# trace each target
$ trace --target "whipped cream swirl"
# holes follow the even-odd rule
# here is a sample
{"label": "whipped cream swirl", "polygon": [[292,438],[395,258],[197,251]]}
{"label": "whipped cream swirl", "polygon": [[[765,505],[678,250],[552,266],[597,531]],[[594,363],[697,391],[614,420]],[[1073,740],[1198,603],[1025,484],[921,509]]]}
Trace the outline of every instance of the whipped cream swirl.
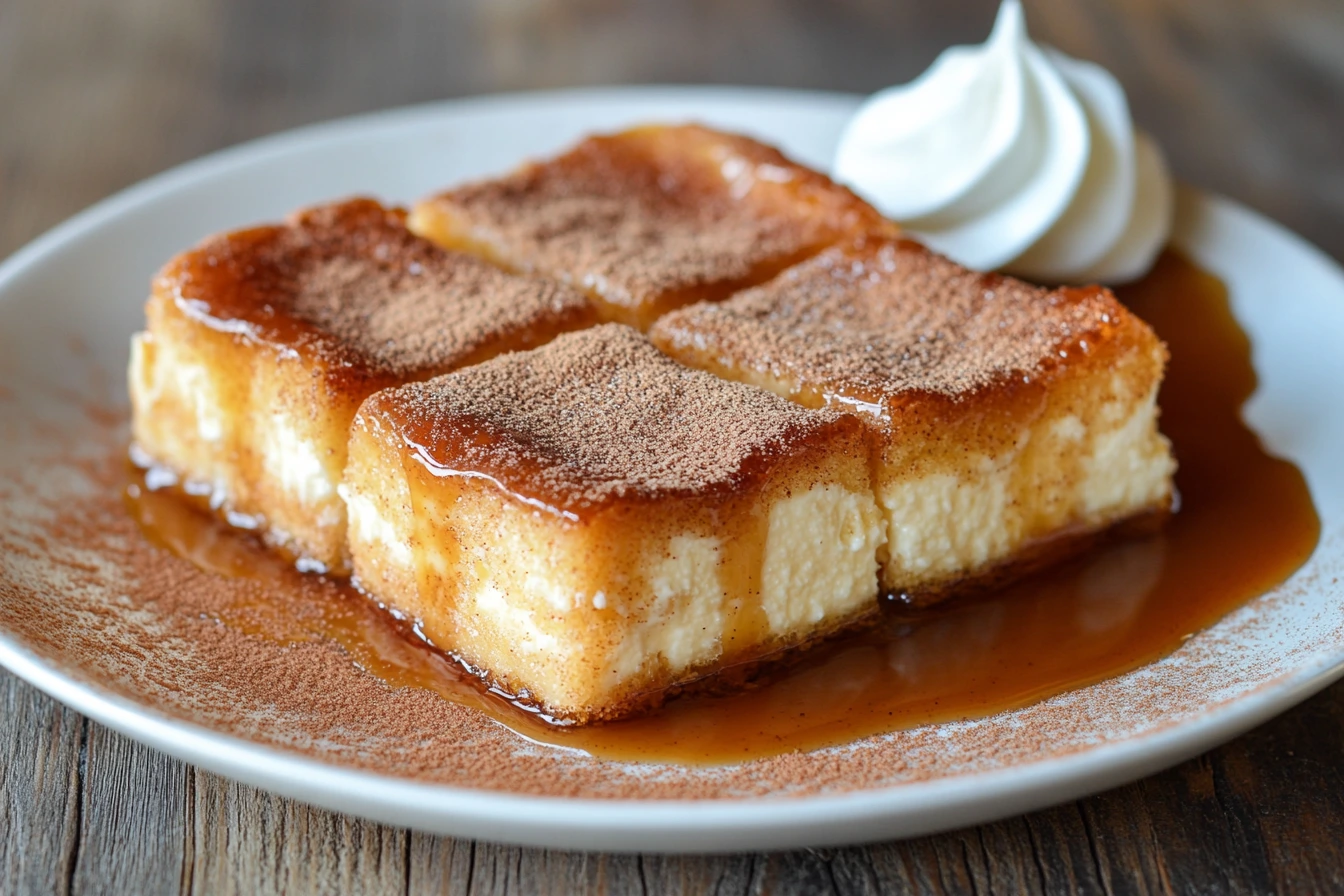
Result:
{"label": "whipped cream swirl", "polygon": [[977,47],[951,47],[917,80],[876,93],[860,108],[841,137],[834,174],[925,243],[972,269],[1003,269],[1038,281],[1119,283],[1145,274],[1170,235],[1174,192],[1165,160],[1153,140],[1134,127],[1123,89],[1106,70],[1029,41],[1019,0],[1004,0],[988,43]]}

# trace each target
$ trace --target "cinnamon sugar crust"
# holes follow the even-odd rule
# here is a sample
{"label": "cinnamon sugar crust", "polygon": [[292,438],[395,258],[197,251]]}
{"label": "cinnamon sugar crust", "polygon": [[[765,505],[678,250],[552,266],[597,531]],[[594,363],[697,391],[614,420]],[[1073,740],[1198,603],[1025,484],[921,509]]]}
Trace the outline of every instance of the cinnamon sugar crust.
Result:
{"label": "cinnamon sugar crust", "polygon": [[762,390],[729,381],[677,364],[629,326],[610,324],[563,336],[536,351],[509,354],[453,374],[379,393],[362,408],[361,416],[384,415],[397,420],[405,437],[425,465],[487,475],[511,492],[579,516],[616,501],[643,502],[713,494],[730,494],[749,487],[773,460],[790,456],[806,446],[851,430],[851,423],[835,412],[804,409]]}
{"label": "cinnamon sugar crust", "polygon": [[645,328],[664,311],[695,301],[721,299],[742,288],[759,283],[838,240],[866,232],[894,233],[894,228],[871,207],[823,175],[793,163],[780,152],[748,138],[691,125],[642,127],[614,135],[591,137],[557,158],[528,164],[509,175],[444,192],[417,205],[411,228],[445,245],[477,253],[511,269],[542,272],[579,286],[595,297],[607,318]]}
{"label": "cinnamon sugar crust", "polygon": [[554,281],[507,274],[470,256],[441,249],[407,230],[405,210],[385,207],[371,199],[358,198],[297,212],[284,224],[216,235],[172,262],[156,279],[156,288],[170,294],[187,313],[221,327],[307,354],[334,368],[359,368],[371,375],[398,378],[429,375],[479,360],[501,349],[526,348],[544,341],[557,330],[573,329],[591,323],[592,311],[584,296]]}
{"label": "cinnamon sugar crust", "polygon": [[721,358],[789,383],[803,403],[846,405],[886,419],[895,407],[921,396],[959,401],[999,385],[1042,383],[1067,364],[1125,333],[1140,329],[1152,342],[1152,334],[1103,287],[1044,289],[1007,276],[971,271],[908,239],[867,241],[832,248],[764,285],[718,305],[700,304],[665,317],[652,329],[651,338],[674,353]]}

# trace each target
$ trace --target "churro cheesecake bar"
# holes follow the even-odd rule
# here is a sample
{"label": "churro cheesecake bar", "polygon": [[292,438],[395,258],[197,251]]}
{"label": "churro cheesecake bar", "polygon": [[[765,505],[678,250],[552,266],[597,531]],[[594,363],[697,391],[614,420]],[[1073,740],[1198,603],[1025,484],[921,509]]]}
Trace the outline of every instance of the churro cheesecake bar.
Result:
{"label": "churro cheesecake bar", "polygon": [[776,150],[748,138],[690,125],[642,127],[612,135],[590,137],[559,157],[527,164],[503,178],[464,185],[416,204],[411,219],[412,229],[444,246],[472,252],[512,270],[539,272],[586,290],[606,319],[646,328],[662,313],[693,302],[719,300],[742,288],[761,283],[791,265],[844,238],[867,232],[894,233],[894,228],[870,206],[822,174],[792,162]]}
{"label": "churro cheesecake bar", "polygon": [[553,281],[510,275],[471,256],[445,251],[408,231],[404,211],[358,199],[301,211],[285,223],[216,236],[172,260],[155,278],[146,308],[147,328],[134,337],[129,377],[135,454],[141,463],[162,465],[182,479],[189,491],[204,494],[236,524],[260,528],[270,540],[316,568],[345,569],[345,506],[336,491],[345,465],[349,426],[362,400],[380,389],[434,376],[511,350],[540,345],[559,333],[594,323],[593,308],[583,295]]}
{"label": "churro cheesecake bar", "polygon": [[695,305],[662,318],[649,334],[657,346],[683,362],[732,380],[759,385],[804,406],[841,409],[864,421],[870,433],[875,493],[889,531],[881,573],[884,590],[923,603],[1018,565],[1053,555],[1120,521],[1166,512],[1172,500],[1174,463],[1167,440],[1158,432],[1157,394],[1166,359],[1165,346],[1104,287],[1044,289],[1004,276],[972,272],[908,240],[876,239],[833,248],[724,303]]}
{"label": "churro cheesecake bar", "polygon": [[871,485],[864,429],[857,419],[830,409],[806,409],[756,387],[729,381],[679,365],[628,326],[608,324],[437,378],[375,393],[355,417],[342,492],[348,502],[350,549],[357,584],[416,621],[431,643],[452,652],[494,684],[556,718],[583,722],[618,717],[656,703],[670,689],[738,663],[755,661],[849,625],[877,611],[877,566],[886,531]]}

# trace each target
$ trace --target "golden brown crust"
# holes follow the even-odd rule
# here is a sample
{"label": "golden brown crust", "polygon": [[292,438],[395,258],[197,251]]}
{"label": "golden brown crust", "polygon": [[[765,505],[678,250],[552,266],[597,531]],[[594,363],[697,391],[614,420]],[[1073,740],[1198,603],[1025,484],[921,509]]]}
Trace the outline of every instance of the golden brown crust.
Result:
{"label": "golden brown crust", "polygon": [[610,324],[563,336],[536,351],[509,354],[450,375],[377,393],[365,404],[360,416],[389,419],[422,464],[434,469],[490,479],[508,493],[579,519],[611,504],[741,493],[781,461],[813,444],[859,430],[857,423],[833,412],[804,409],[767,392],[684,367],[661,354],[641,335],[624,325]]}
{"label": "golden brown crust", "polygon": [[511,269],[543,272],[586,289],[599,300],[608,318],[646,328],[660,313],[694,301],[722,299],[736,290],[761,282],[836,241],[865,232],[893,233],[894,227],[852,193],[821,174],[793,163],[776,150],[750,139],[691,125],[638,128],[614,135],[591,137],[558,158],[526,165],[504,178],[465,185],[418,204],[411,227],[443,244],[475,252]]}
{"label": "golden brown crust", "polygon": [[700,304],[666,316],[651,329],[651,338],[666,351],[705,367],[753,371],[789,387],[803,404],[845,407],[888,422],[919,404],[961,404],[989,391],[1044,386],[1059,372],[1121,342],[1158,344],[1150,330],[1102,287],[1045,289],[1006,276],[970,271],[909,240],[869,240],[832,248],[763,285],[717,305]]}
{"label": "golden brown crust", "polygon": [[432,375],[483,359],[499,351],[531,347],[562,331],[592,324],[593,312],[583,295],[552,281],[509,275],[470,256],[443,250],[407,230],[404,211],[361,198],[302,210],[283,223],[215,236],[173,260],[156,278],[155,291],[191,317],[212,327],[303,354],[328,368],[392,381]]}

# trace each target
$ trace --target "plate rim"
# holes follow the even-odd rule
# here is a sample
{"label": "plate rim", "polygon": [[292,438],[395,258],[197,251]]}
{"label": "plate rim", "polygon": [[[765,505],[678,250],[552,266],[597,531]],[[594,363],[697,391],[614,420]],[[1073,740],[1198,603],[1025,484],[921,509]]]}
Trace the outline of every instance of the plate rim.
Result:
{"label": "plate rim", "polygon": [[[606,852],[727,852],[851,844],[932,833],[992,821],[1106,790],[1165,769],[1229,740],[1305,700],[1344,675],[1344,660],[1337,656],[1260,684],[1251,694],[1213,706],[1189,720],[1065,755],[1003,768],[832,795],[724,798],[720,800],[596,798],[528,795],[416,781],[326,763],[230,735],[158,711],[62,672],[0,633],[0,665],[64,705],[139,742],[214,773],[317,806],[415,830],[538,847],[590,849],[596,837]],[[324,798],[356,787],[367,791],[353,801]],[[679,839],[676,848],[662,849],[648,838],[670,835]],[[558,810],[564,819],[543,817]],[[986,812],[985,803],[1002,803]]]}
{"label": "plate rim", "polygon": [[[1168,767],[1226,741],[1301,702],[1344,675],[1344,643],[1293,670],[1259,683],[1249,692],[1207,708],[1192,717],[1116,741],[1000,769],[977,771],[835,795],[740,797],[707,800],[538,796],[421,782],[336,765],[239,738],[159,711],[61,670],[0,631],[0,665],[67,706],[131,738],[210,771],[313,804],[403,827],[516,844],[615,851],[679,851],[714,852],[852,843],[932,832],[1007,816],[1107,789]],[[652,85],[492,94],[388,109],[316,123],[254,139],[189,161],[129,186],[67,218],[0,261],[0,303],[10,285],[67,244],[169,194],[270,156],[291,153],[371,127],[405,125],[482,110],[515,112],[537,104],[592,103],[698,98],[836,109],[855,106],[862,98],[848,93],[726,86]],[[1272,232],[1344,283],[1344,269],[1325,252],[1281,225],[1235,201],[1183,187],[1178,201],[1185,211],[1244,220]],[[661,850],[659,836],[676,842]]]}

